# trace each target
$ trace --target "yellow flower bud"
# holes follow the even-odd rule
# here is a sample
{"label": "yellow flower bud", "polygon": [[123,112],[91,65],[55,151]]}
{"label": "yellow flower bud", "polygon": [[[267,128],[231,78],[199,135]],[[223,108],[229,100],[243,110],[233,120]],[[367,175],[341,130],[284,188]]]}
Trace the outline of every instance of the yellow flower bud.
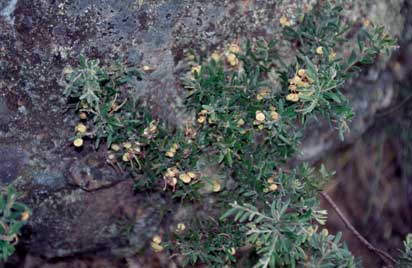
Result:
{"label": "yellow flower bud", "polygon": [[272,191],[276,191],[278,188],[277,184],[273,184],[275,183],[269,185],[269,190]]}
{"label": "yellow flower bud", "polygon": [[151,243],[151,247],[156,253],[160,252],[164,250],[164,247],[162,245],[152,242]]}
{"label": "yellow flower bud", "polygon": [[120,146],[116,144],[112,144],[111,147],[112,150],[117,152],[118,151],[120,150]]}
{"label": "yellow flower bud", "polygon": [[238,45],[234,43],[233,43],[229,45],[229,50],[228,48],[229,52],[230,52],[235,54],[240,52],[240,48],[239,45]]}
{"label": "yellow flower bud", "polygon": [[180,233],[184,231],[186,229],[186,225],[183,223],[178,223],[176,228],[176,232]]}
{"label": "yellow flower bud", "polygon": [[153,242],[157,244],[160,244],[162,242],[162,238],[158,235],[155,235],[152,239]]}
{"label": "yellow flower bud", "polygon": [[304,69],[299,69],[298,71],[298,75],[302,78],[306,76],[306,70]]}
{"label": "yellow flower bud", "polygon": [[229,252],[232,256],[236,254],[236,250],[233,246],[232,248],[230,248]]}
{"label": "yellow flower bud", "polygon": [[286,100],[293,102],[295,102],[299,101],[299,95],[295,93],[290,93],[292,94],[288,94],[286,97]]}
{"label": "yellow flower bud", "polygon": [[237,126],[240,127],[244,125],[245,123],[245,122],[242,118],[237,121]]}
{"label": "yellow flower bud", "polygon": [[282,16],[279,21],[279,22],[282,27],[289,26],[290,26],[290,23],[288,19],[284,16]]}
{"label": "yellow flower bud", "polygon": [[187,184],[191,182],[192,179],[188,174],[184,173],[180,175],[179,178],[181,181]]}
{"label": "yellow flower bud", "polygon": [[123,153],[122,159],[124,162],[128,162],[130,159],[129,160],[129,155],[130,154],[126,153],[124,155]]}
{"label": "yellow flower bud", "polygon": [[214,52],[213,54],[212,52],[211,58],[216,62],[220,61],[221,56],[220,55],[218,52]]}
{"label": "yellow flower bud", "polygon": [[190,178],[195,179],[197,177],[196,173],[192,172],[188,172],[186,173]]}
{"label": "yellow flower bud", "polygon": [[22,213],[21,219],[22,221],[26,221],[30,218],[30,214],[26,211]]}
{"label": "yellow flower bud", "polygon": [[265,120],[265,116],[263,112],[259,111],[256,111],[256,114],[255,119],[260,122],[263,122]]}
{"label": "yellow flower bud", "polygon": [[175,152],[169,151],[168,150],[165,154],[167,157],[172,158],[175,156]]}
{"label": "yellow flower bud", "polygon": [[320,46],[316,48],[316,53],[319,55],[323,55],[324,51],[323,53],[323,47]]}
{"label": "yellow flower bud", "polygon": [[297,84],[302,82],[302,80],[300,76],[296,75],[291,79],[289,80],[291,85],[297,85]]}
{"label": "yellow flower bud", "polygon": [[130,142],[125,142],[124,144],[123,142],[123,147],[127,149],[129,149],[133,146],[132,145]]}
{"label": "yellow flower bud", "polygon": [[197,66],[193,66],[191,70],[192,75],[193,74],[198,73],[196,74],[200,74],[201,68],[201,66],[199,65],[195,65]]}
{"label": "yellow flower bud", "polygon": [[289,88],[290,91],[296,91],[297,90],[297,86],[295,85],[290,85]]}
{"label": "yellow flower bud", "polygon": [[74,140],[73,143],[75,147],[81,147],[83,144],[83,139],[82,138],[78,138]]}
{"label": "yellow flower bud", "polygon": [[203,124],[205,122],[206,118],[205,116],[199,116],[197,120],[198,123]]}
{"label": "yellow flower bud", "polygon": [[177,179],[174,177],[172,177],[168,179],[167,182],[170,186],[174,187],[177,183]]}
{"label": "yellow flower bud", "polygon": [[78,125],[77,123],[76,129],[75,127],[76,131],[78,131],[80,133],[85,133],[87,130],[87,128],[84,124],[80,123]]}
{"label": "yellow flower bud", "polygon": [[221,185],[219,181],[215,180],[214,182],[213,180],[212,186],[212,190],[213,192],[217,192],[221,191]]}
{"label": "yellow flower bud", "polygon": [[165,176],[170,178],[175,177],[178,173],[179,172],[171,168],[168,168],[166,172]]}
{"label": "yellow flower bud", "polygon": [[275,111],[271,111],[271,116],[272,120],[276,122],[277,121],[279,120],[279,114]]}
{"label": "yellow flower bud", "polygon": [[238,65],[239,61],[235,54],[231,53],[227,56],[227,60],[228,62],[231,66],[235,66]]}
{"label": "yellow flower bud", "polygon": [[147,72],[153,70],[153,68],[147,65],[144,65],[143,67],[143,71]]}

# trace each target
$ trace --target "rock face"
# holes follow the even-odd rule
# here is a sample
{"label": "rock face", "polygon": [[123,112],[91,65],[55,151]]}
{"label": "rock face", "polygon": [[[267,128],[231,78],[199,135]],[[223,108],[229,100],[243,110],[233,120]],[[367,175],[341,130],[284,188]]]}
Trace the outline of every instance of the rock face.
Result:
{"label": "rock face", "polygon": [[[74,120],[70,113],[65,113],[65,100],[58,82],[63,68],[67,65],[76,63],[81,53],[104,62],[123,57],[131,64],[152,66],[156,70],[136,85],[136,93],[147,101],[148,107],[161,117],[177,123],[184,116],[179,111],[182,93],[179,78],[185,49],[193,48],[200,52],[209,51],[230,42],[258,36],[275,37],[279,33],[278,20],[284,13],[292,18],[300,6],[314,1],[283,1],[281,5],[278,0],[209,0],[205,1],[185,0],[76,0],[72,1],[32,0],[0,0],[0,185],[14,182],[25,194],[25,199],[33,209],[33,216],[25,235],[25,247],[32,253],[52,258],[99,250],[122,255],[132,254],[144,248],[148,240],[160,227],[163,215],[161,207],[166,201],[158,194],[133,194],[131,180],[117,175],[107,166],[97,152],[93,151],[90,146],[80,151],[74,150],[69,141],[74,125]],[[357,114],[352,127],[350,141],[365,131],[377,110],[390,104],[393,93],[391,75],[384,60],[347,88]],[[347,13],[354,19],[363,19],[365,13],[375,22],[385,24],[391,34],[398,35],[404,31],[404,16],[400,16],[400,11],[408,5],[406,0],[359,0],[347,5]],[[308,133],[309,137],[302,146],[302,159],[314,160],[339,144],[328,129],[316,126]]]}

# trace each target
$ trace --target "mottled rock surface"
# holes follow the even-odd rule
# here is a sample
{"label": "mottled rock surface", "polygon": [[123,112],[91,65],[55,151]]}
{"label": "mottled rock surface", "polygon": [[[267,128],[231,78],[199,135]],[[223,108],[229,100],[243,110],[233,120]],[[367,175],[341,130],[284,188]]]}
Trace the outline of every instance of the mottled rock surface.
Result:
{"label": "mottled rock surface", "polygon": [[[1,186],[14,181],[25,194],[25,198],[33,209],[33,217],[26,231],[24,245],[31,253],[53,257],[65,256],[93,251],[109,251],[114,254],[127,255],[143,249],[149,238],[160,228],[162,217],[161,205],[165,202],[159,194],[133,194],[130,179],[116,175],[89,146],[80,151],[74,150],[69,141],[74,125],[74,118],[65,111],[66,107],[59,82],[62,70],[67,64],[76,64],[80,54],[106,62],[120,57],[126,59],[131,64],[152,66],[156,70],[136,85],[136,93],[146,100],[148,107],[159,116],[178,123],[184,115],[179,112],[183,92],[179,81],[185,49],[193,48],[202,53],[245,38],[277,36],[279,32],[278,21],[281,15],[286,14],[293,18],[298,8],[311,1],[210,0],[206,1],[170,0],[75,0],[71,1],[33,0],[0,0],[0,178]],[[386,59],[383,60],[347,88],[357,114],[348,141],[362,134],[372,121],[376,111],[390,104],[393,93],[391,73],[386,70]],[[407,14],[400,16],[400,12],[407,4],[407,0],[361,0],[346,4],[351,19],[363,20],[367,16],[375,22],[385,24],[391,34],[398,35],[404,30],[404,19]],[[302,159],[315,159],[340,144],[328,127],[316,126],[308,134],[308,138],[302,146]]]}

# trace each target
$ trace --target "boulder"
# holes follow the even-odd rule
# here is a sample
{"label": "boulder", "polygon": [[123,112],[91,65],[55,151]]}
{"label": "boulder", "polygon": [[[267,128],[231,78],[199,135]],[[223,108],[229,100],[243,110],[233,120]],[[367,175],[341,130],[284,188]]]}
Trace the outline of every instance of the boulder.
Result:
{"label": "boulder", "polygon": [[[33,210],[33,215],[24,233],[24,246],[32,254],[53,258],[98,251],[114,255],[130,255],[145,248],[150,238],[161,228],[166,200],[160,193],[133,193],[132,178],[119,176],[104,164],[104,158],[90,146],[75,151],[69,140],[73,132],[75,118],[67,110],[66,99],[62,96],[63,88],[58,84],[65,65],[75,65],[81,54],[107,62],[120,57],[137,66],[147,65],[156,69],[135,85],[136,94],[140,94],[149,108],[160,117],[178,124],[186,116],[181,110],[183,91],[179,81],[185,50],[192,48],[202,54],[232,42],[259,37],[275,38],[280,34],[279,19],[283,14],[293,19],[304,4],[312,4],[311,0],[294,1],[224,0],[197,1],[193,0],[57,0],[0,0],[0,182],[2,186],[11,183],[16,184]],[[366,130],[378,110],[389,105],[394,92],[392,75],[387,66],[386,57],[356,80],[351,82],[347,89],[357,115],[351,126],[352,132],[347,137],[347,141],[352,141]],[[393,36],[405,32],[407,14],[399,15],[407,6],[407,0],[358,0],[344,5],[350,19],[361,21],[367,16],[377,23],[384,24]],[[328,151],[342,144],[331,129],[318,122],[308,132],[308,137],[302,145],[301,159],[308,160],[318,159]],[[178,206],[168,201],[168,210]],[[286,58],[290,51],[281,51]]]}

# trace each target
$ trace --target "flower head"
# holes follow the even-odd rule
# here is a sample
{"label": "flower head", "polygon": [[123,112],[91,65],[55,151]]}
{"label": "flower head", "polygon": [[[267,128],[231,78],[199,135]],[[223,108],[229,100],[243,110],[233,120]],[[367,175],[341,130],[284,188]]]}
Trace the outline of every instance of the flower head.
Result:
{"label": "flower head", "polygon": [[271,111],[271,116],[272,120],[276,122],[277,121],[279,120],[279,116],[278,112],[274,111]]}
{"label": "flower head", "polygon": [[131,142],[125,142],[124,144],[123,142],[123,147],[127,149],[130,149],[132,146]]}
{"label": "flower head", "polygon": [[111,147],[112,150],[117,152],[118,151],[121,149],[119,145],[117,144],[112,144]]}
{"label": "flower head", "polygon": [[192,179],[187,173],[184,173],[180,175],[179,178],[180,180],[186,184],[190,183]]}
{"label": "flower head", "polygon": [[192,179],[198,178],[197,177],[196,173],[192,172],[187,172],[186,174]]}
{"label": "flower head", "polygon": [[229,45],[229,50],[228,48],[229,52],[230,52],[235,54],[240,52],[240,48],[238,44],[233,43]]}
{"label": "flower head", "polygon": [[196,74],[200,74],[200,72],[202,67],[200,65],[196,65],[191,68],[191,73],[193,74],[198,73]]}
{"label": "flower head", "polygon": [[216,62],[220,61],[221,56],[218,52],[214,52],[213,54],[212,52],[211,58]]}
{"label": "flower head", "polygon": [[162,242],[162,238],[158,235],[155,235],[152,239],[153,242],[157,244],[160,244]]}
{"label": "flower head", "polygon": [[76,147],[80,147],[83,146],[83,139],[81,138],[77,138],[73,141],[73,145]]}
{"label": "flower head", "polygon": [[237,122],[237,126],[240,127],[244,125],[245,123],[245,122],[241,117]]}
{"label": "flower head", "polygon": [[260,111],[256,111],[255,119],[260,122],[263,122],[265,119],[265,115],[264,113]]}
{"label": "flower head", "polygon": [[197,121],[199,124],[203,124],[205,122],[206,118],[206,116],[199,116],[197,120]]}
{"label": "flower head", "polygon": [[87,127],[82,123],[80,123],[76,125],[76,131],[80,133],[85,133],[87,131]]}
{"label": "flower head", "polygon": [[151,245],[152,249],[156,252],[160,252],[163,251],[164,247],[161,245],[162,239],[159,235],[155,235],[152,239]]}
{"label": "flower head", "polygon": [[183,223],[178,223],[176,227],[176,231],[177,233],[181,233],[186,229],[186,225]]}
{"label": "flower head", "polygon": [[232,53],[231,53],[226,57],[228,62],[231,66],[235,66],[238,65],[239,61],[236,55]]}
{"label": "flower head", "polygon": [[221,185],[220,181],[216,180],[214,182],[213,180],[212,186],[212,190],[213,192],[217,192],[221,191]]}
{"label": "flower head", "polygon": [[124,162],[128,162],[130,159],[129,153],[124,153],[122,157],[122,159]]}
{"label": "flower head", "polygon": [[269,185],[269,190],[272,191],[276,191],[278,188],[277,184],[274,183]]}
{"label": "flower head", "polygon": [[22,213],[21,220],[23,221],[27,221],[30,217],[30,216],[29,212],[26,211]]}
{"label": "flower head", "polygon": [[164,154],[169,158],[173,158],[175,156],[175,152],[169,151],[168,151]]}
{"label": "flower head", "polygon": [[295,93],[291,93],[292,94],[288,94],[286,97],[286,100],[293,102],[295,102],[299,101],[299,94]]}
{"label": "flower head", "polygon": [[143,67],[143,71],[148,72],[153,70],[153,68],[147,65],[144,65]]}
{"label": "flower head", "polygon": [[288,17],[282,16],[279,20],[279,22],[282,27],[289,26],[291,25],[288,19],[286,18]]}

